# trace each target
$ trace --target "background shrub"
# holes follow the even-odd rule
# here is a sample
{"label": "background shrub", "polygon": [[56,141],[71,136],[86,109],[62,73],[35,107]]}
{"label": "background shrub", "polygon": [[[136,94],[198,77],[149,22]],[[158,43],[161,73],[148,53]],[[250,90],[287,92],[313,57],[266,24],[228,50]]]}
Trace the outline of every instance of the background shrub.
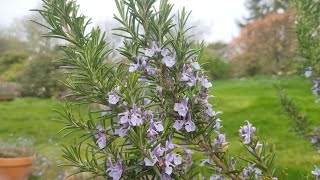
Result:
{"label": "background shrub", "polygon": [[60,92],[64,90],[63,85],[59,82],[64,76],[61,70],[58,69],[58,64],[51,62],[56,58],[49,54],[44,55],[40,55],[29,61],[26,67],[21,74],[19,80],[22,84],[23,88],[22,95],[25,96],[34,96],[47,98],[56,95]]}

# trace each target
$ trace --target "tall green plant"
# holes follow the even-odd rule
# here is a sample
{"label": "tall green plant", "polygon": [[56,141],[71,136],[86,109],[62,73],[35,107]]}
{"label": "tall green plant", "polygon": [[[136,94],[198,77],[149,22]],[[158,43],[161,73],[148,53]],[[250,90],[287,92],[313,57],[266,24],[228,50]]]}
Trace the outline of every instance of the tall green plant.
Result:
{"label": "tall green plant", "polygon": [[[191,40],[187,33],[190,28],[185,26],[190,14],[183,9],[178,15],[178,24],[173,24],[172,5],[166,0],[162,0],[157,6],[155,0],[118,0],[116,3],[119,14],[114,17],[122,26],[115,29],[114,33],[125,38],[123,46],[117,51],[132,63],[127,64],[119,63],[111,66],[107,63],[110,50],[108,49],[105,34],[95,27],[90,31],[85,30],[90,21],[78,13],[79,6],[73,1],[59,0],[43,0],[43,9],[38,11],[48,23],[47,27],[50,31],[45,37],[65,39],[68,43],[61,48],[64,56],[60,61],[70,74],[64,83],[72,90],[71,94],[77,97],[77,103],[84,104],[95,103],[104,104],[104,110],[98,112],[94,111],[89,111],[87,116],[77,115],[73,112],[73,104],[68,104],[60,114],[66,121],[66,126],[61,131],[66,132],[64,136],[72,134],[76,135],[74,145],[64,147],[64,157],[69,161],[68,165],[78,167],[80,172],[92,172],[92,178],[101,176],[107,179],[201,179],[205,178],[216,179],[274,179],[274,153],[273,148],[268,148],[267,143],[261,143],[255,133],[256,129],[249,122],[239,130],[240,139],[249,156],[231,157],[228,153],[228,143],[222,130],[221,121],[218,116],[221,112],[215,111],[213,105],[209,103],[209,89],[212,85],[203,73],[198,61],[201,57],[204,48],[203,44]],[[195,151],[201,154],[201,160],[192,155]],[[207,174],[200,174],[200,168],[203,164],[203,172]]]}

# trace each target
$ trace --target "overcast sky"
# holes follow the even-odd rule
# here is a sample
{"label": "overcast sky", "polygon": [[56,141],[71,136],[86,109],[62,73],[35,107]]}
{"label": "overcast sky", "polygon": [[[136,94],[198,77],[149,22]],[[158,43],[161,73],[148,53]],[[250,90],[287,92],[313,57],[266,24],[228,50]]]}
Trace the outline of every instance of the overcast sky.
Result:
{"label": "overcast sky", "polygon": [[[236,24],[235,21],[246,15],[246,10],[244,6],[244,0],[169,0],[169,2],[175,4],[175,8],[176,10],[184,6],[189,10],[192,10],[191,21],[199,23],[203,27],[201,31],[206,32],[204,35],[205,41],[209,42],[221,40],[224,41],[229,41],[238,34],[239,29]],[[24,16],[30,14],[29,10],[40,5],[41,0],[0,0],[0,26],[9,26],[16,19]],[[94,24],[98,24],[102,22],[106,19],[111,19],[116,12],[114,0],[77,0],[80,5],[80,11],[87,16],[91,17]]]}

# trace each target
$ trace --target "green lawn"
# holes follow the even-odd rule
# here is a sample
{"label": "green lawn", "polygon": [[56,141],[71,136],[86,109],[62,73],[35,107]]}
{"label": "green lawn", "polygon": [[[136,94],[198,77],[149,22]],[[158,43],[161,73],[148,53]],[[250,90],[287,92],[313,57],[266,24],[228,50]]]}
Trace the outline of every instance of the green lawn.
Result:
{"label": "green lawn", "polygon": [[[288,168],[289,179],[300,179],[301,175],[306,175],[312,170],[314,164],[320,165],[320,156],[311,145],[310,141],[302,138],[290,131],[292,124],[291,120],[283,114],[278,100],[276,91],[273,87],[273,83],[280,79],[272,78],[258,77],[249,79],[237,80],[222,80],[213,82],[214,86],[212,90],[212,95],[217,96],[211,100],[216,106],[216,110],[222,110],[224,113],[220,116],[223,121],[224,131],[227,132],[227,140],[231,142],[230,149],[231,153],[239,152],[242,149],[237,132],[240,126],[244,124],[244,120],[248,120],[256,126],[261,140],[265,140],[272,144],[276,144],[277,156],[277,166],[283,169]],[[11,134],[34,136],[36,139],[36,146],[38,151],[42,152],[53,149],[60,149],[54,145],[55,142],[61,142],[60,135],[57,134],[58,130],[64,125],[53,120],[59,117],[52,109],[59,109],[64,105],[55,100],[49,99],[24,98],[9,102],[0,102],[0,139]],[[315,98],[311,93],[309,82],[302,78],[294,77],[292,78],[280,78],[284,86],[287,90],[289,95],[301,106],[303,112],[308,114],[313,125],[320,124],[319,119],[320,115],[319,111],[320,105],[314,102]],[[54,143],[47,146],[49,139],[52,139]]]}

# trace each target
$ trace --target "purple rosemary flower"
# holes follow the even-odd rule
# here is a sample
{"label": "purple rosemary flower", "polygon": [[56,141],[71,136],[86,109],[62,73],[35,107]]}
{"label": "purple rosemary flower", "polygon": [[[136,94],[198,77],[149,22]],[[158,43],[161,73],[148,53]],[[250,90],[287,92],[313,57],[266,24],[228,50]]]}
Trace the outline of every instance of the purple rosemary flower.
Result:
{"label": "purple rosemary flower", "polygon": [[149,57],[153,57],[155,54],[156,53],[161,51],[161,48],[159,48],[156,41],[153,41],[152,44],[152,48],[150,49],[145,49],[145,56]]}
{"label": "purple rosemary flower", "polygon": [[250,179],[253,175],[255,178],[255,179],[259,179],[257,178],[262,175],[262,171],[259,169],[254,167],[255,164],[252,164],[252,166],[249,162],[248,165],[249,166],[243,169],[242,174],[245,180],[246,179]]}
{"label": "purple rosemary flower", "polygon": [[196,83],[198,79],[196,76],[195,77],[193,73],[191,73],[190,76],[189,80],[191,81],[187,82],[187,83],[189,87],[193,87]]}
{"label": "purple rosemary flower", "polygon": [[163,56],[162,61],[162,63],[166,65],[166,66],[170,68],[175,64],[176,60],[175,61],[176,55],[175,51],[174,53],[173,51],[173,57],[168,56],[168,51],[166,49],[162,49],[161,54]]}
{"label": "purple rosemary flower", "polygon": [[149,149],[149,154],[151,158],[151,160],[147,157],[144,158],[145,165],[148,166],[154,166],[158,161],[158,159],[155,153],[153,152],[155,151],[151,152],[150,151]]}
{"label": "purple rosemary flower", "polygon": [[120,134],[122,134],[129,130],[130,126],[139,126],[143,124],[143,120],[142,113],[139,108],[136,107],[136,104],[133,104],[133,106],[131,110],[126,109],[125,112],[121,113],[118,114],[119,124],[126,125],[126,128],[124,129],[118,129],[121,131],[117,131],[116,134],[122,133]]}
{"label": "purple rosemary flower", "polygon": [[320,78],[315,78],[317,79],[313,80],[313,84],[312,91],[314,95],[318,96],[320,91]]}
{"label": "purple rosemary flower", "polygon": [[196,127],[194,123],[191,118],[191,114],[189,113],[188,119],[186,123],[185,124],[185,128],[187,132],[190,132],[195,131]]}
{"label": "purple rosemary flower", "polygon": [[175,129],[179,131],[179,130],[183,128],[183,126],[185,123],[185,118],[184,116],[182,120],[176,120],[173,126]]}
{"label": "purple rosemary flower", "polygon": [[203,166],[207,163],[213,165],[213,163],[211,159],[212,158],[209,158],[201,160],[201,164],[200,162],[199,166]]}
{"label": "purple rosemary flower", "polygon": [[183,151],[184,152],[188,154],[194,154],[194,151],[190,149],[189,149],[184,145],[181,146],[181,147]]}
{"label": "purple rosemary flower", "polygon": [[166,150],[167,151],[173,149],[174,149],[178,146],[172,142],[172,138],[173,137],[169,136],[169,140],[166,141],[165,151]]}
{"label": "purple rosemary flower", "polygon": [[319,168],[315,165],[314,164],[315,170],[314,169],[311,173],[316,176],[316,180],[320,180],[320,172]]}
{"label": "purple rosemary flower", "polygon": [[216,122],[214,126],[217,130],[219,133],[220,131],[220,129],[224,126],[221,126],[221,119],[216,119]]}
{"label": "purple rosemary flower", "polygon": [[144,98],[143,101],[145,106],[150,104],[152,102],[151,99],[147,98]]}
{"label": "purple rosemary flower", "polygon": [[191,114],[189,112],[188,114],[187,121],[184,116],[182,120],[176,120],[173,126],[176,130],[179,130],[183,128],[183,126],[185,126],[185,130],[188,132],[196,131],[195,130],[196,126],[195,125],[191,118]]}
{"label": "purple rosemary flower", "polygon": [[130,65],[129,70],[129,72],[133,72],[137,70],[139,67],[138,61],[137,64],[132,63],[128,64]]}
{"label": "purple rosemary flower", "polygon": [[148,166],[154,166],[158,161],[158,157],[163,156],[163,155],[165,151],[165,149],[160,146],[160,143],[151,153],[149,149],[149,154],[152,159],[151,160],[147,157],[144,158],[145,165]]}
{"label": "purple rosemary flower", "polygon": [[178,165],[182,164],[182,159],[181,155],[178,154],[173,152],[169,152],[171,153],[166,154],[164,158],[166,167],[165,168],[165,172],[166,174],[171,175],[173,171],[173,167],[175,167],[175,165]]}
{"label": "purple rosemary flower", "polygon": [[130,63],[129,72],[133,72],[139,69],[143,70],[143,69],[147,70],[149,63],[146,62],[147,58],[146,60],[146,57],[138,56],[134,59],[136,59],[136,64],[132,63]]}
{"label": "purple rosemary flower", "polygon": [[305,73],[305,77],[309,78],[310,77],[312,76],[312,68],[311,67],[307,67]]}
{"label": "purple rosemary flower", "polygon": [[97,124],[96,127],[97,130],[96,131],[94,134],[95,139],[97,140],[96,142],[100,149],[103,149],[106,145],[107,138],[106,137],[104,133],[105,133],[105,131],[102,126],[101,124]]}
{"label": "purple rosemary flower", "polygon": [[192,65],[195,70],[201,70],[201,68],[198,62],[193,62]]}
{"label": "purple rosemary flower", "polygon": [[115,129],[115,134],[119,135],[120,137],[124,137],[130,129],[130,128],[129,124],[124,124],[123,127],[119,128],[120,129]]}
{"label": "purple rosemary flower", "polygon": [[133,104],[133,107],[131,111],[131,121],[130,119],[132,126],[139,126],[143,124],[143,121],[140,113],[138,107],[137,109],[136,104]]}
{"label": "purple rosemary flower", "polygon": [[147,131],[147,137],[150,139],[154,139],[158,134],[158,133],[163,131],[164,129],[163,124],[162,126],[162,122],[158,121],[160,122],[155,122],[152,120],[149,127]]}
{"label": "purple rosemary flower", "polygon": [[107,165],[108,168],[106,172],[110,172],[107,174],[114,179],[112,180],[119,180],[121,178],[122,172],[123,171],[122,168],[122,163],[119,159],[117,162],[113,167],[113,165],[111,159],[112,158],[108,158]]}
{"label": "purple rosemary flower", "polygon": [[311,137],[311,143],[314,144],[318,143],[319,139],[319,137],[315,135]]}
{"label": "purple rosemary flower", "polygon": [[61,173],[59,173],[57,178],[59,179],[57,180],[62,180],[64,176],[64,174],[60,172]]}
{"label": "purple rosemary flower", "polygon": [[187,67],[188,66],[184,64],[182,70],[181,76],[180,78],[180,82],[186,82],[190,80],[190,76],[192,72],[191,68]]}
{"label": "purple rosemary flower", "polygon": [[249,144],[251,142],[251,138],[256,130],[256,128],[252,126],[253,125],[248,122],[250,121],[246,121],[248,124],[245,126],[240,127],[239,133],[240,135],[244,140],[244,144]]}
{"label": "purple rosemary flower", "polygon": [[225,138],[225,134],[222,134],[218,133],[218,135],[216,139],[215,138],[213,143],[215,148],[216,147],[218,149],[222,149],[227,148],[227,144],[229,143],[227,143]]}
{"label": "purple rosemary flower", "polygon": [[187,113],[188,109],[188,99],[189,101],[188,97],[184,97],[181,103],[175,103],[174,107],[174,111],[178,112],[180,116],[181,116],[185,117]]}
{"label": "purple rosemary flower", "polygon": [[109,103],[115,105],[113,104],[117,104],[120,99],[121,98],[117,95],[118,94],[113,91],[112,91],[108,93],[108,101]]}
{"label": "purple rosemary flower", "polygon": [[201,80],[201,84],[204,88],[208,89],[208,88],[212,87],[212,83],[208,81],[208,79],[204,76],[202,76]]}
{"label": "purple rosemary flower", "polygon": [[217,174],[213,174],[210,176],[210,180],[224,180],[225,179],[221,174],[221,170],[223,169],[220,168],[215,169],[217,170]]}
{"label": "purple rosemary flower", "polygon": [[205,111],[208,116],[212,117],[216,117],[218,114],[222,114],[222,112],[221,111],[217,111],[217,112],[213,110],[212,105],[211,104],[207,104],[207,109]]}

